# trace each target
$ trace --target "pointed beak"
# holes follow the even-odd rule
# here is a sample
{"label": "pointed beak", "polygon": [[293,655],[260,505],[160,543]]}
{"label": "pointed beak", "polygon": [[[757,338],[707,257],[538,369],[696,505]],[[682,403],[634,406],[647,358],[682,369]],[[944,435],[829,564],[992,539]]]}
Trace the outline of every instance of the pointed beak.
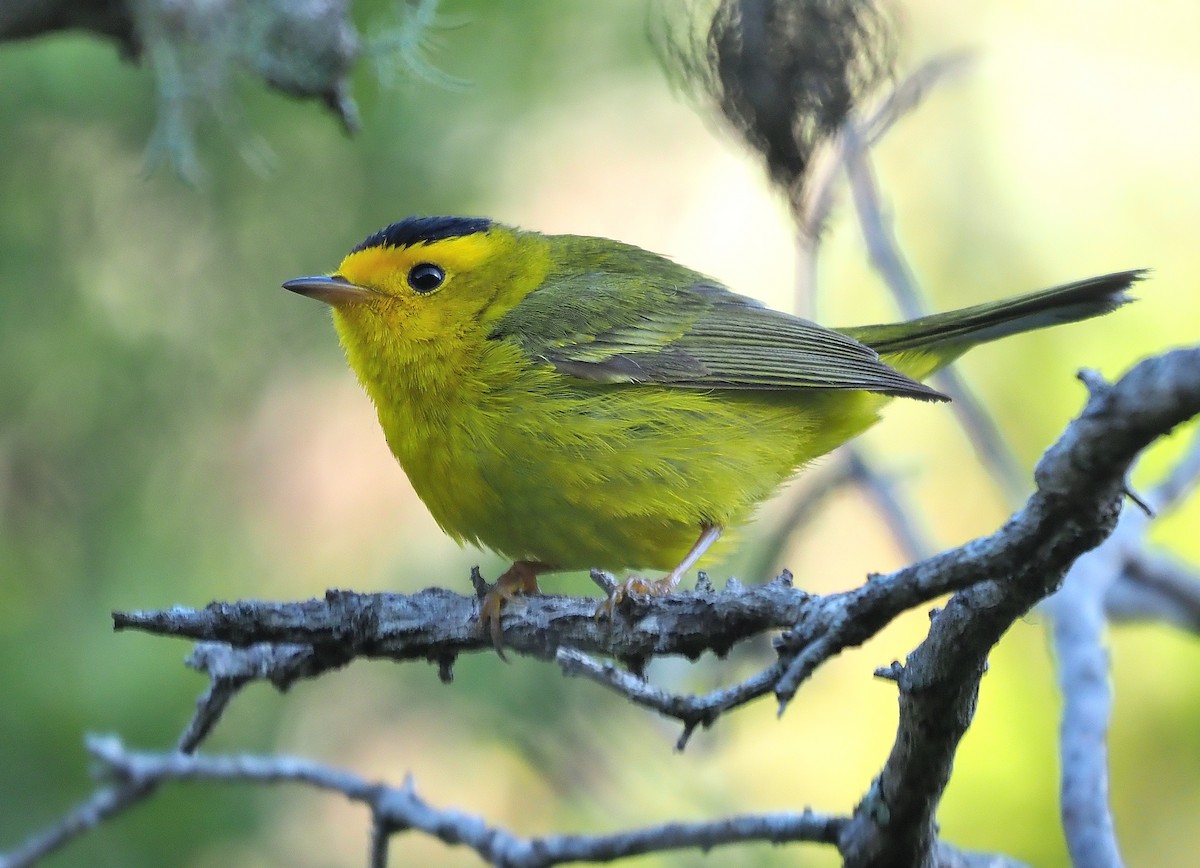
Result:
{"label": "pointed beak", "polygon": [[304,296],[316,299],[334,305],[345,302],[361,301],[375,294],[373,290],[353,284],[339,275],[329,276],[311,276],[292,279],[282,284],[283,288]]}

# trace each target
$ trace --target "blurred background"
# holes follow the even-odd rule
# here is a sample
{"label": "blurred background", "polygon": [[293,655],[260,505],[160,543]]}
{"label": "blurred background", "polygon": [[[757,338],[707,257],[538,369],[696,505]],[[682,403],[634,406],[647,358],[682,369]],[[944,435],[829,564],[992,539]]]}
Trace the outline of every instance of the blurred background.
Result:
{"label": "blurred background", "polygon": [[[50,822],[92,789],[83,734],[115,731],[137,748],[169,748],[204,681],[181,665],[188,646],[110,630],[109,611],[238,598],[306,598],[332,587],[408,592],[434,584],[466,592],[472,563],[494,578],[500,559],[454,546],[440,534],[389,455],[370,406],[343,362],[325,308],[280,290],[281,280],[330,269],[367,233],[412,213],[481,214],[542,231],[607,235],[657,250],[778,307],[791,307],[796,261],[789,216],[756,163],[712,120],[672,92],[646,36],[654,10],[643,0],[584,4],[445,0],[426,59],[467,86],[417,75],[383,88],[366,62],[354,74],[364,131],[351,140],[317,104],[279,97],[248,77],[234,89],[244,117],[235,128],[206,124],[198,132],[203,181],[189,188],[168,171],[143,172],[157,105],[153,77],[95,38],[72,34],[0,46],[0,798],[0,851]],[[1200,10],[1194,3],[904,1],[900,73],[941,52],[971,48],[977,63],[893,129],[875,156],[898,236],[937,311],[1112,270],[1153,267],[1138,304],[1108,318],[978,349],[960,364],[1028,468],[1083,403],[1075,369],[1088,365],[1113,378],[1142,356],[1197,339],[1200,205],[1200,66],[1194,53]],[[820,670],[780,721],[770,701],[731,714],[675,754],[677,728],[543,662],[465,656],[447,687],[431,667],[360,663],[281,695],[257,685],[237,699],[206,750],[296,753],[395,783],[411,772],[424,797],[527,833],[610,831],[650,822],[763,810],[850,811],[884,761],[895,731],[895,687],[870,675],[918,643],[928,623],[920,610]],[[947,840],[1049,866],[1066,862],[1057,811],[1057,699],[1042,621],[1035,613],[1013,628],[995,652],[939,818]],[[369,832],[365,810],[306,790],[180,784],[47,861],[50,866],[360,866]],[[1181,864],[1200,847],[1200,647],[1167,627],[1131,626],[1114,631],[1113,798],[1119,835],[1130,864]],[[900,478],[939,548],[992,531],[1010,512],[944,407],[896,404],[863,445]],[[803,588],[833,592],[904,561],[866,501],[848,490],[770,568],[791,567]],[[820,254],[818,317],[833,326],[894,317],[843,196]],[[751,673],[769,653],[762,643],[725,661],[656,662],[650,676],[672,690],[707,690]],[[831,848],[724,848],[720,865],[836,865]],[[1200,498],[1155,525],[1156,542],[1198,562]],[[411,835],[394,842],[392,864],[476,865],[475,855]],[[787,495],[768,506],[733,561],[710,571],[747,580],[756,540],[778,523]],[[1183,445],[1178,436],[1145,459],[1134,482],[1151,483]],[[366,33],[395,13],[383,0],[355,6]],[[716,864],[692,852],[633,860],[636,865]],[[546,580],[555,592],[595,593],[585,577]],[[267,171],[242,153],[265,145],[275,155]]]}

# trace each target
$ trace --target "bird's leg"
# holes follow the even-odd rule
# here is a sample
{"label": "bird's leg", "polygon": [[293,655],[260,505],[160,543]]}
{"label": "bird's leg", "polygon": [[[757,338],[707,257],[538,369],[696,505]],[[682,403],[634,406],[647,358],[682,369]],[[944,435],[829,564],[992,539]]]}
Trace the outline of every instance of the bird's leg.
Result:
{"label": "bird's leg", "polygon": [[666,596],[674,591],[685,574],[721,535],[724,527],[717,525],[703,524],[698,539],[676,567],[660,580],[652,581],[636,575],[630,577],[616,587],[605,602],[601,603],[595,612],[596,617],[611,616],[616,607],[630,594],[649,596]]}
{"label": "bird's leg", "polygon": [[480,604],[479,629],[481,633],[488,629],[498,653],[504,658],[502,649],[503,637],[501,622],[501,612],[504,605],[518,594],[542,594],[536,578],[540,573],[553,570],[554,566],[540,562],[519,560],[514,562],[496,581],[489,591],[485,594]]}

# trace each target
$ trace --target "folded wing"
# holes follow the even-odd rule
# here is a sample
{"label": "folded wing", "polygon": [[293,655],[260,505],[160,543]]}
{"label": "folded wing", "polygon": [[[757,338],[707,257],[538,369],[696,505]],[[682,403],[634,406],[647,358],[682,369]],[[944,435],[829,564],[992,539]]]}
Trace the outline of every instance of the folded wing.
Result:
{"label": "folded wing", "polygon": [[650,279],[643,275],[597,271],[554,278],[528,295],[498,322],[489,337],[515,341],[531,358],[547,363],[562,373],[592,381],[616,383],[652,383],[680,388],[774,390],[807,389],[851,389],[931,400],[946,400],[940,393],[908,377],[881,361],[875,351],[853,338],[798,317],[770,309],[705,280],[673,286],[668,275]]}

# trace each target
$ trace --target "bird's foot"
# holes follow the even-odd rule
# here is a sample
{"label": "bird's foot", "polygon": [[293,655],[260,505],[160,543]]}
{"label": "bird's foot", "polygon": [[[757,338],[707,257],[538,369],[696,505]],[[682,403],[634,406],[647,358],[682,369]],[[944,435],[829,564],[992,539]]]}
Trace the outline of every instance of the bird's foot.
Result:
{"label": "bird's foot", "polygon": [[657,581],[650,581],[635,574],[612,590],[607,600],[599,605],[594,614],[595,618],[607,617],[611,619],[618,606],[627,598],[632,596],[651,597],[666,596],[674,592],[682,577],[720,536],[723,530],[721,525],[705,522],[700,525],[700,532],[696,541],[677,566],[663,578]]}
{"label": "bird's foot", "polygon": [[503,632],[501,624],[501,616],[504,605],[519,595],[542,594],[537,579],[538,573],[543,571],[548,567],[540,563],[529,561],[517,561],[497,579],[481,600],[478,626],[480,634],[490,633],[494,646],[501,659],[507,660],[503,652]]}
{"label": "bird's foot", "polygon": [[658,581],[652,581],[638,575],[631,576],[612,590],[607,599],[598,605],[594,613],[595,618],[611,618],[618,607],[629,597],[657,597],[666,596],[674,592],[679,582],[680,576],[673,572]]}

